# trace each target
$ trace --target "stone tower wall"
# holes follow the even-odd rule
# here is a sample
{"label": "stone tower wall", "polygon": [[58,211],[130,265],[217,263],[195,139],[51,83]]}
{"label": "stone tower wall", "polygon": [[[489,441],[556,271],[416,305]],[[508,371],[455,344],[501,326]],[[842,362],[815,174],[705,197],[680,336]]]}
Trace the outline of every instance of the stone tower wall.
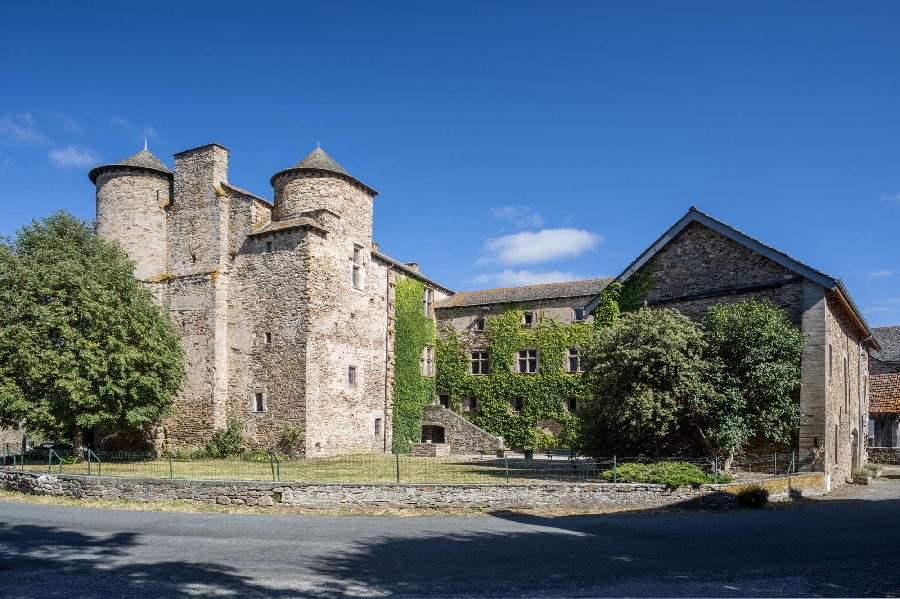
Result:
{"label": "stone tower wall", "polygon": [[166,236],[166,205],[170,202],[171,178],[161,173],[124,167],[104,172],[96,180],[97,234],[107,240],[117,242],[136,264],[135,276],[141,280],[157,280],[166,270],[167,249]]}
{"label": "stone tower wall", "polygon": [[274,180],[275,194],[274,220],[282,221],[301,215],[324,209],[335,213],[340,216],[338,230],[333,231],[353,240],[367,249],[371,249],[373,213],[373,197],[360,187],[338,176],[322,172],[288,172]]}
{"label": "stone tower wall", "polygon": [[[309,313],[307,360],[307,454],[312,457],[343,454],[391,451],[390,397],[386,393],[386,381],[389,296],[387,267],[372,259],[368,247],[362,253],[364,273],[361,288],[353,288],[351,281],[353,240],[333,232],[323,237],[310,235],[307,285]],[[352,365],[356,370],[356,385],[349,383],[349,369]],[[375,434],[375,419],[380,419],[379,435]]]}

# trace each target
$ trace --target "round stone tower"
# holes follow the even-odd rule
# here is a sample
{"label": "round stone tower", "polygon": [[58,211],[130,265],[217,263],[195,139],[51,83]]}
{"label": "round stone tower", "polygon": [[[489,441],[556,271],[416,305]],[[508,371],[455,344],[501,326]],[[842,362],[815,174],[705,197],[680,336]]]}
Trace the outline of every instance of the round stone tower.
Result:
{"label": "round stone tower", "polygon": [[90,171],[89,178],[96,186],[97,234],[107,240],[117,242],[136,264],[135,274],[138,279],[147,281],[157,279],[166,271],[167,252],[166,243],[166,207],[170,200],[174,173],[147,150],[146,145],[144,150],[118,163],[95,168]]}
{"label": "round stone tower", "polygon": [[274,206],[273,221],[286,221],[302,216],[315,217],[316,211],[327,210],[338,215],[343,233],[361,245],[370,248],[372,235],[373,199],[378,193],[351,176],[321,149],[317,148],[294,167],[275,173],[270,182],[274,188]]}

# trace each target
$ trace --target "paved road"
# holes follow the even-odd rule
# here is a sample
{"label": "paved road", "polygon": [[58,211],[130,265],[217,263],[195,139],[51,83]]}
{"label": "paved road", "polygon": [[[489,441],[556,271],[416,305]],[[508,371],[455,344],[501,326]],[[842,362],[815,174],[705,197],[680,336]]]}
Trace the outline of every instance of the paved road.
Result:
{"label": "paved road", "polygon": [[0,502],[0,597],[218,597],[597,596],[900,596],[900,480],[878,480],[869,487],[838,491],[838,497],[788,509],[734,510],[711,513],[502,518],[497,516],[400,518],[168,513],[94,510]]}

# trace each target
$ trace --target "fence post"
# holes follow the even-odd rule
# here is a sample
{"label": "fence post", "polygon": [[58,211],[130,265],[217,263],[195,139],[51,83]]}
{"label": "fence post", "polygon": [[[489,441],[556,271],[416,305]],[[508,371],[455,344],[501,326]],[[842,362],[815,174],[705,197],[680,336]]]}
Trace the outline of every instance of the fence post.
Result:
{"label": "fence post", "polygon": [[718,458],[717,455],[714,459],[714,484],[718,484]]}
{"label": "fence post", "polygon": [[613,483],[616,484],[617,482],[617,458],[615,454],[613,457]]}
{"label": "fence post", "polygon": [[776,451],[773,455],[773,478],[777,477],[777,453]]}
{"label": "fence post", "polygon": [[506,455],[504,453],[504,463],[505,473],[506,483],[509,484],[509,476],[508,459]]}
{"label": "fence post", "polygon": [[173,479],[173,460],[172,453],[171,450],[168,454],[169,468],[170,479]]}
{"label": "fence post", "polygon": [[400,472],[399,457],[399,453],[395,453],[396,477],[396,483],[400,485]]}
{"label": "fence post", "polygon": [[274,459],[274,453],[275,452],[271,451],[269,452],[270,458],[270,464],[272,475],[273,482],[276,481],[276,477]]}
{"label": "fence post", "polygon": [[792,474],[796,474],[796,468],[795,453],[796,452],[792,451],[791,462],[791,468]]}

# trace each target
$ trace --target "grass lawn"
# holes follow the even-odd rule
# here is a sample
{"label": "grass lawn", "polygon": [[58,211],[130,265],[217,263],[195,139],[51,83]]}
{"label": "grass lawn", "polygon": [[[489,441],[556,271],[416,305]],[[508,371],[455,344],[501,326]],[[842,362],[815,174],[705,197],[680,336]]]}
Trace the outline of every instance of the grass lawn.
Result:
{"label": "grass lawn", "polygon": [[[365,455],[314,459],[282,460],[274,466],[269,462],[250,462],[237,459],[175,460],[161,459],[134,461],[104,462],[101,467],[101,475],[140,478],[158,478],[259,481],[311,482],[322,483],[396,483],[398,479],[403,483],[510,483],[548,481],[573,481],[603,482],[602,476],[589,460],[581,460],[574,463],[567,460],[553,460],[512,458],[508,459],[508,471],[503,459],[489,458],[428,458],[386,455]],[[88,475],[88,462],[62,464],[61,473]],[[25,470],[48,472],[47,464],[25,464]],[[60,473],[60,466],[55,462],[49,469],[49,473]],[[97,475],[97,465],[95,461],[90,467],[90,474]]]}

